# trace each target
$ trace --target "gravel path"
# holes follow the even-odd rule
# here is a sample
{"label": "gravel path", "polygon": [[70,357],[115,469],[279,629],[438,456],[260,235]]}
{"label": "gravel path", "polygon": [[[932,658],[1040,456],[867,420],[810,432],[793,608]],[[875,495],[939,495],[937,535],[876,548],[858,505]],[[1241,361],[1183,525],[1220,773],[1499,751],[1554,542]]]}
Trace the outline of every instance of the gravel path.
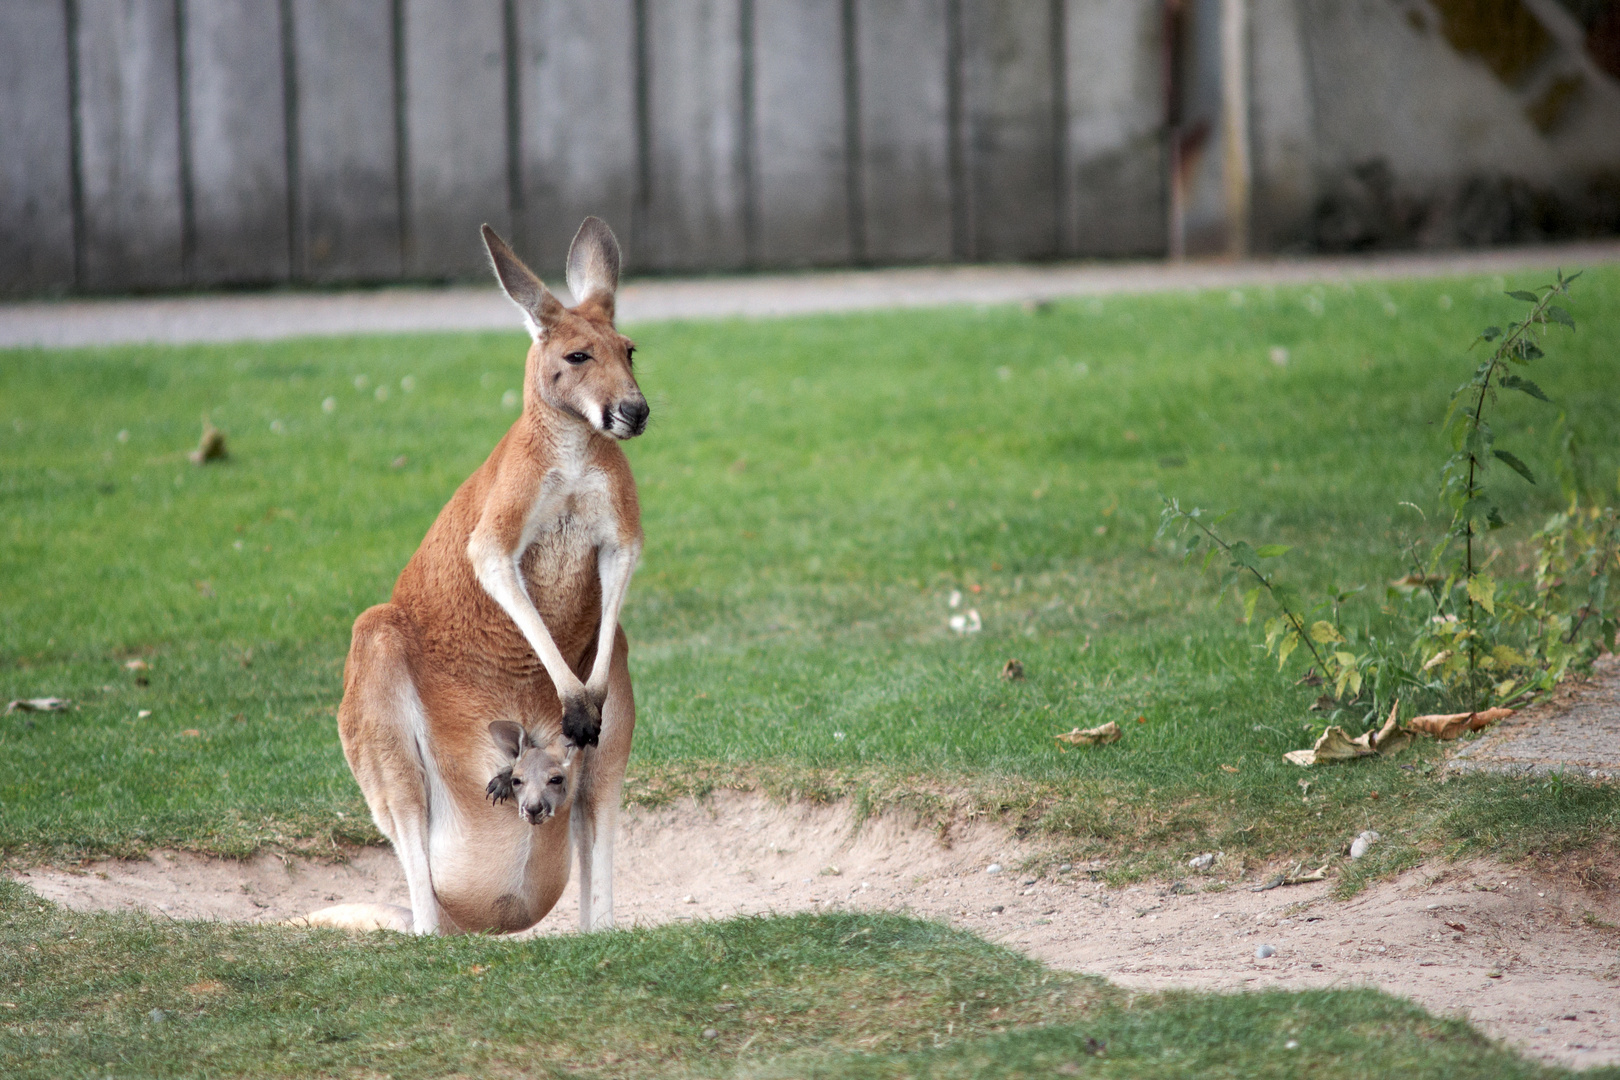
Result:
{"label": "gravel path", "polygon": [[1454,772],[1487,771],[1526,775],[1562,772],[1594,778],[1620,778],[1620,657],[1611,654],[1598,660],[1589,679],[1567,682],[1549,702],[1532,707],[1487,730],[1483,736],[1455,751],[1447,769]]}
{"label": "gravel path", "polygon": [[[1160,261],[945,267],[635,280],[620,290],[619,310],[621,322],[769,316],[974,303],[1016,303],[1080,296],[1480,274],[1620,263],[1620,239],[1599,242],[1477,251],[1170,264]],[[81,299],[0,304],[0,348],[32,346],[63,347],[147,342],[188,343],[374,333],[517,329],[516,315],[492,282],[488,285],[401,287],[330,292],[284,291],[119,299]]]}

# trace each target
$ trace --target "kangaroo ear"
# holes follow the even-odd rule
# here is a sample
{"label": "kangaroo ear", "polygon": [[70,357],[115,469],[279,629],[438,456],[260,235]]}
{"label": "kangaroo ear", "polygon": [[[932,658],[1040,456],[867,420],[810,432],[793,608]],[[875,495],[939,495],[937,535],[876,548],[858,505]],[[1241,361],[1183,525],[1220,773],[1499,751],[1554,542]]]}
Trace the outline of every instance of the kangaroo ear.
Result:
{"label": "kangaroo ear", "polygon": [[497,748],[505,755],[515,760],[520,756],[529,743],[527,734],[521,726],[515,722],[502,720],[491,722],[488,727],[489,733]]}
{"label": "kangaroo ear", "polygon": [[525,323],[534,339],[538,340],[564,310],[563,306],[541,281],[517,256],[489,225],[485,224],[480,229],[496,275],[507,295],[523,313]]}
{"label": "kangaroo ear", "polygon": [[566,266],[566,281],[577,305],[591,303],[602,308],[611,321],[614,313],[614,296],[617,290],[621,259],[620,248],[610,228],[599,217],[587,216],[570,245]]}

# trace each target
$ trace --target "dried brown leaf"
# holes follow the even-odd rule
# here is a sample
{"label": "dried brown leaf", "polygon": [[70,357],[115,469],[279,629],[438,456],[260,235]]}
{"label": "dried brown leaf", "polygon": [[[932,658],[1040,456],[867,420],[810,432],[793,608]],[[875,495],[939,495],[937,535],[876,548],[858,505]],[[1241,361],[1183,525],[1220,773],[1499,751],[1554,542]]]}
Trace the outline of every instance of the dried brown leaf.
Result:
{"label": "dried brown leaf", "polygon": [[1073,745],[1105,745],[1119,740],[1122,736],[1122,731],[1116,722],[1110,721],[1102,725],[1083,730],[1076,727],[1071,732],[1056,734],[1056,740]]}

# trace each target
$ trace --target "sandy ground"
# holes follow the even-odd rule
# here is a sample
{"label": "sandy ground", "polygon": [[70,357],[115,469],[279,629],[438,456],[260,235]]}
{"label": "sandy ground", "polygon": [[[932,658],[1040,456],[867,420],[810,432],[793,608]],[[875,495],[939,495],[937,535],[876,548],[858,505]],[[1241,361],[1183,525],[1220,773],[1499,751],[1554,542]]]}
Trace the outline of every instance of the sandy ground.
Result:
{"label": "sandy ground", "polygon": [[[1291,284],[1340,283],[1451,275],[1496,274],[1561,266],[1567,270],[1620,262],[1620,241],[1606,241],[1482,250],[1169,263],[1161,260],[898,268],[631,280],[619,291],[619,320],[627,324],[653,320],[775,316],[890,308],[1042,301],[1068,297]],[[472,330],[519,330],[515,311],[492,283],[433,287],[407,286],[342,291],[288,290],[129,298],[48,300],[0,304],[0,348],[24,346],[68,347],[143,342],[217,342],[325,335]],[[564,295],[556,268],[537,267]]]}
{"label": "sandy ground", "polygon": [[[1343,904],[1327,898],[1332,881],[1256,892],[1258,877],[1226,882],[1221,862],[1177,885],[1110,888],[1093,879],[1096,867],[1056,865],[1039,847],[1012,839],[997,825],[971,825],[952,834],[948,844],[894,816],[856,826],[848,806],[776,805],[759,796],[728,793],[655,811],[628,810],[622,825],[616,887],[620,923],[642,925],[747,913],[845,909],[899,910],[951,922],[1065,969],[1097,974],[1133,988],[1259,989],[1371,985],[1415,1000],[1436,1013],[1459,1013],[1535,1058],[1579,1067],[1620,1063],[1620,930],[1620,896],[1483,862],[1418,867]],[[360,849],[338,864],[266,855],[242,863],[163,851],[142,862],[101,862],[74,869],[37,868],[13,875],[50,899],[81,910],[142,908],[177,918],[276,922],[337,902],[406,902],[402,875],[388,850]],[[578,918],[572,889],[541,929],[566,934]]]}

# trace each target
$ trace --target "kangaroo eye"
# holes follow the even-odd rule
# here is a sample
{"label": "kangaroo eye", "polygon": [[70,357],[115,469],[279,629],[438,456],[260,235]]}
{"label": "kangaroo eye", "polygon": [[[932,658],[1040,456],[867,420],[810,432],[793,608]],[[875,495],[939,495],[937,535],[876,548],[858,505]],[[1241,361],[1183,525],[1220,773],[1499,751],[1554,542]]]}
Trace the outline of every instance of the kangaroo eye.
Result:
{"label": "kangaroo eye", "polygon": [[552,785],[562,785],[564,781],[562,776],[555,776],[550,779],[549,783]]}
{"label": "kangaroo eye", "polygon": [[577,351],[565,355],[564,359],[569,363],[575,365],[583,364],[591,359],[591,355],[587,352]]}
{"label": "kangaroo eye", "polygon": [[627,360],[633,362],[633,358],[635,353],[635,348],[632,346],[627,349],[626,357],[627,355]]}
{"label": "kangaroo eye", "polygon": [[523,780],[519,778],[515,777],[511,780],[512,787],[519,787],[523,785]]}

